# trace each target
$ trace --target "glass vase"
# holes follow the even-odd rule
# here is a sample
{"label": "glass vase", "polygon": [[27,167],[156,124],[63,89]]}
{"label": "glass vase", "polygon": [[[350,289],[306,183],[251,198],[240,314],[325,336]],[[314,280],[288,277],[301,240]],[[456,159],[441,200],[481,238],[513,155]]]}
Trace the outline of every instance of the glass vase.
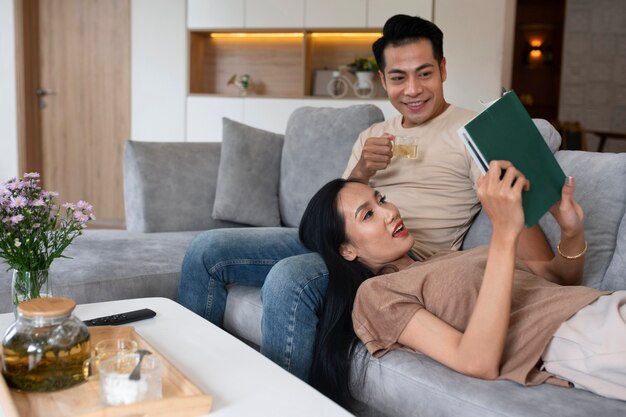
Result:
{"label": "glass vase", "polygon": [[13,310],[17,318],[17,305],[23,301],[36,298],[51,296],[48,277],[49,277],[49,270],[27,271],[13,270],[12,285],[12,290]]}

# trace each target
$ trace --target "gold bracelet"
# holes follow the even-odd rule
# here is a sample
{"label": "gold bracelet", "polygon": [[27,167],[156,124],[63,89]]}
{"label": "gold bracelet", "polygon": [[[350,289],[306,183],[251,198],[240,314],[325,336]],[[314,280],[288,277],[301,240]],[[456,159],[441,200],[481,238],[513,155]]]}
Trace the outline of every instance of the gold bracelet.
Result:
{"label": "gold bracelet", "polygon": [[560,247],[561,241],[557,244],[557,251],[560,256],[566,259],[571,260],[575,260],[580,258],[586,253],[587,249],[587,242],[585,239],[585,242],[584,249],[579,253],[573,256],[570,256],[566,255],[561,251]]}

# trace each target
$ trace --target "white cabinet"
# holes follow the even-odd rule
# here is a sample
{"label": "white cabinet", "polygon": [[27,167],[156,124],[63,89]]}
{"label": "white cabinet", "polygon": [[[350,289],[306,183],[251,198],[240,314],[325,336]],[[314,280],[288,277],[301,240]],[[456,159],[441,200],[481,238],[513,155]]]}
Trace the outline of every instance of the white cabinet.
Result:
{"label": "white cabinet", "polygon": [[277,0],[187,0],[187,28],[192,29],[233,29],[312,28],[381,28],[389,17],[399,13],[418,16],[431,20],[433,13],[433,0]]}
{"label": "white cabinet", "polygon": [[305,22],[305,27],[310,28],[363,28],[366,24],[366,8],[367,0],[306,0]]}
{"label": "white cabinet", "polygon": [[318,107],[322,107],[341,108],[354,105],[372,104],[380,108],[383,113],[385,120],[388,120],[399,115],[399,112],[393,107],[388,99],[364,100],[355,99],[350,100],[326,98],[324,99],[311,99],[302,105]]}
{"label": "white cabinet", "polygon": [[245,24],[244,18],[245,0],[187,0],[187,27],[190,29],[212,29],[243,28]]}
{"label": "white cabinet", "polygon": [[398,14],[404,14],[412,16],[417,16],[432,21],[433,0],[368,0],[367,11],[367,27],[378,28],[382,28],[387,20],[392,16]]}
{"label": "white cabinet", "polygon": [[298,99],[286,99],[256,98],[251,97],[244,99],[244,120],[247,125],[277,133],[285,134],[287,122],[289,117],[294,110],[307,104],[306,100]]}
{"label": "white cabinet", "polygon": [[304,106],[341,108],[353,105],[364,104],[373,104],[381,108],[386,120],[395,117],[398,113],[387,99],[375,100],[339,100],[327,98],[289,99],[278,99],[258,97],[231,97],[203,96],[188,96],[187,107],[187,141],[194,142],[201,141],[218,142],[222,140],[222,117],[226,117],[247,125],[277,133],[285,133],[288,119],[294,110]]}
{"label": "white cabinet", "polygon": [[380,108],[386,120],[394,117],[399,114],[387,99],[377,100],[341,100],[329,98],[285,99],[278,99],[249,97],[242,100],[244,109],[243,122],[247,125],[277,133],[285,133],[288,120],[292,113],[297,109],[305,106],[316,107],[320,107],[343,108],[354,105],[373,104]]}
{"label": "white cabinet", "polygon": [[233,120],[244,123],[243,99],[238,97],[189,96],[187,99],[187,141],[194,142],[202,141],[205,142],[220,142],[222,139],[222,117],[226,117]]}
{"label": "white cabinet", "polygon": [[304,0],[187,0],[187,28],[192,29],[235,29],[258,28],[302,28],[304,23]]}
{"label": "white cabinet", "polygon": [[304,0],[247,0],[245,7],[245,28],[302,28],[304,25]]}

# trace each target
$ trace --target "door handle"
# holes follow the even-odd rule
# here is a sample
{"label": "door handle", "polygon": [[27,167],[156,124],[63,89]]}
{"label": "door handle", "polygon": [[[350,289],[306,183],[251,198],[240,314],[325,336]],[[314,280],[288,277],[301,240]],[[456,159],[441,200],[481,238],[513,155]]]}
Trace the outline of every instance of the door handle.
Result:
{"label": "door handle", "polygon": [[57,94],[53,91],[44,89],[45,88],[38,88],[35,92],[36,94],[39,98],[39,105],[40,109],[44,109],[48,106],[47,105],[44,99],[46,95],[47,96],[49,95],[53,95]]}
{"label": "door handle", "polygon": [[47,90],[42,88],[38,88],[36,91],[36,95],[40,97],[43,97],[49,95],[53,95],[57,94],[53,91]]}

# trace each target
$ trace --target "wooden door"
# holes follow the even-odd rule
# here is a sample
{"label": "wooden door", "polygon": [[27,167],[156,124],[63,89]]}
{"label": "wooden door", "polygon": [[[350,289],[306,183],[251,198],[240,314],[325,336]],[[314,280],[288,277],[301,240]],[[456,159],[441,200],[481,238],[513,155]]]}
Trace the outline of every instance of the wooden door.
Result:
{"label": "wooden door", "polygon": [[[122,174],[123,143],[130,137],[130,0],[39,0],[30,2],[22,11],[23,26],[22,41],[24,58],[30,55],[38,71],[24,71],[24,103],[31,101],[35,93],[35,105],[19,107],[26,111],[39,112],[37,116],[29,118],[39,123],[41,129],[33,129],[23,142],[29,145],[22,148],[29,154],[42,153],[38,158],[20,158],[42,172],[42,183],[46,189],[60,192],[59,202],[85,199],[93,205],[97,220],[93,226],[106,227],[123,227],[124,217]],[[37,48],[38,54],[32,54],[32,48]],[[28,80],[29,75],[37,80]]]}

